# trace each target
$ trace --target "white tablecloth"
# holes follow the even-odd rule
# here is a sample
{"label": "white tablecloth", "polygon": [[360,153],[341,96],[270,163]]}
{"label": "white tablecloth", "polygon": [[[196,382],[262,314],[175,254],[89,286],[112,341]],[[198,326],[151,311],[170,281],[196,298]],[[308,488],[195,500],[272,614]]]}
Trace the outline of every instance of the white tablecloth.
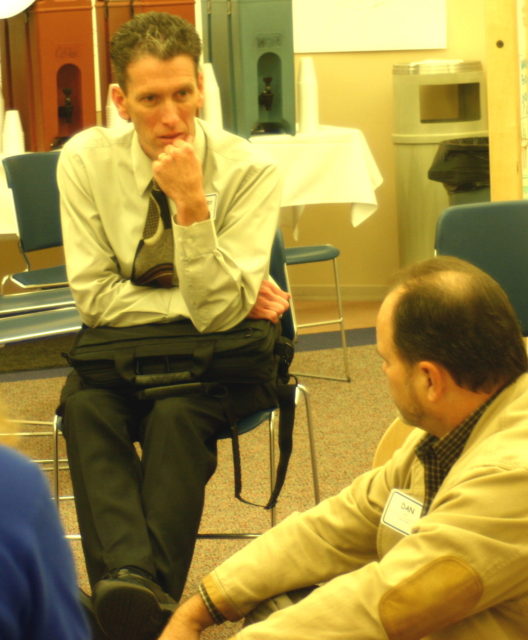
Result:
{"label": "white tablecloth", "polygon": [[11,190],[8,188],[3,165],[1,161],[2,157],[0,153],[0,235],[10,236],[12,234],[18,235],[18,226],[16,220],[13,199]]}
{"label": "white tablecloth", "polygon": [[[251,141],[264,149],[277,164],[284,177],[282,207],[294,207],[294,228],[296,228],[304,206],[310,204],[339,203],[351,203],[351,222],[353,226],[359,225],[377,210],[376,189],[382,184],[382,178],[363,133],[357,129],[326,126],[321,126],[318,131],[311,133],[300,133],[294,136],[283,134],[252,136]],[[0,234],[18,233],[11,193],[6,184],[3,169],[0,162]]]}
{"label": "white tablecloth", "polygon": [[296,227],[303,205],[330,203],[351,203],[351,224],[356,226],[362,223],[376,211],[377,207],[376,189],[381,185],[383,180],[363,133],[357,129],[328,126],[321,126],[313,133],[299,133],[295,136],[284,134],[254,136],[250,140],[264,150],[277,164],[283,175],[284,181],[282,207],[296,207]]}

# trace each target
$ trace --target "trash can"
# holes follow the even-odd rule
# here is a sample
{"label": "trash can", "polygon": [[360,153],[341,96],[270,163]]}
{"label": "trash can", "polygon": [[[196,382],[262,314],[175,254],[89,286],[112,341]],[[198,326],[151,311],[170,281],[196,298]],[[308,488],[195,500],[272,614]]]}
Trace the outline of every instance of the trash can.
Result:
{"label": "trash can", "polygon": [[481,63],[477,61],[448,60],[438,59],[393,65],[394,113],[394,142],[396,166],[395,170],[400,260],[402,266],[434,256],[434,243],[437,220],[442,211],[450,205],[448,194],[442,184],[429,179],[428,172],[442,142],[455,139],[484,137],[488,135],[485,78]]}
{"label": "trash can", "polygon": [[443,183],[448,195],[450,205],[490,201],[489,142],[489,137],[471,137],[443,141],[440,145],[428,173],[429,179]]}

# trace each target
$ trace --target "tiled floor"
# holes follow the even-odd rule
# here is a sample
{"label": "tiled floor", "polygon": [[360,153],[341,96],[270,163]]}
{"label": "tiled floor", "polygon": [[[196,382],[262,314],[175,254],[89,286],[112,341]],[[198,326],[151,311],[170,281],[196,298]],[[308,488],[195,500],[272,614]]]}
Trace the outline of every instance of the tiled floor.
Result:
{"label": "tiled floor", "polygon": [[[376,316],[381,302],[350,302],[343,302],[346,329],[362,328],[375,326]],[[295,309],[298,324],[328,319],[336,316],[337,312],[334,301],[296,299],[295,302]],[[303,332],[337,331],[337,325],[328,325],[321,327],[315,327],[307,329],[303,329]]]}

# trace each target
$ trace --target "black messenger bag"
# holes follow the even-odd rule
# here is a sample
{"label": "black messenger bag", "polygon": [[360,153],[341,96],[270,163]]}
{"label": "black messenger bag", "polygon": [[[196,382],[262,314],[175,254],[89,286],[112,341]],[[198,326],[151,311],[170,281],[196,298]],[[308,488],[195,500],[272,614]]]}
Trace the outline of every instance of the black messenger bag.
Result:
{"label": "black messenger bag", "polygon": [[280,457],[277,470],[275,487],[265,508],[269,509],[275,505],[284,481],[291,451],[295,404],[295,384],[289,384],[289,366],[293,357],[293,343],[281,334],[281,326],[265,320],[245,320],[227,331],[201,334],[190,321],[185,320],[164,324],[151,324],[126,327],[98,327],[81,329],[70,351],[63,356],[88,386],[135,392],[139,398],[158,398],[188,394],[212,394],[225,399],[224,405],[230,423],[235,471],[235,496],[245,502],[241,495],[240,455],[236,422],[231,414],[227,384],[267,384],[274,389],[280,413],[279,434]]}

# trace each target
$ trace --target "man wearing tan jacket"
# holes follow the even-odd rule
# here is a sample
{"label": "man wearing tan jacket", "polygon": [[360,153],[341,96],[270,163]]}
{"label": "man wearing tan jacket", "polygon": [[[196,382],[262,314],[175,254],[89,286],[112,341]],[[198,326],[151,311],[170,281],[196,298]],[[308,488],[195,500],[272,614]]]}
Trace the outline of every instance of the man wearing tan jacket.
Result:
{"label": "man wearing tan jacket", "polygon": [[528,382],[526,353],[516,318],[504,292],[490,277],[463,261],[443,257],[413,265],[399,275],[380,308],[377,325],[377,346],[392,395],[403,422],[417,427],[387,463],[364,474],[336,496],[301,514],[295,513],[230,558],[203,580],[198,593],[178,608],[160,640],[196,640],[207,625],[245,617],[247,625],[236,635],[237,640],[375,640],[522,640],[528,634],[528,510],[526,504],[528,481]]}

